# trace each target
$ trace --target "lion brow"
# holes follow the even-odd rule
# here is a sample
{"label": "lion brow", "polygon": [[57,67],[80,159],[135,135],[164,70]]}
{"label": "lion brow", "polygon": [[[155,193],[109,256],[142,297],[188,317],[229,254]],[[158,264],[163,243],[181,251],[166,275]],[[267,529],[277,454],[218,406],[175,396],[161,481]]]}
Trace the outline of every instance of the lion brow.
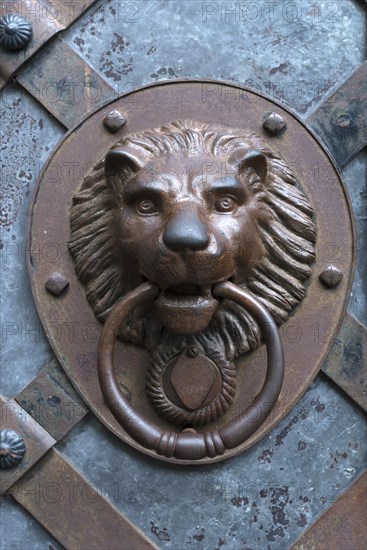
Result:
{"label": "lion brow", "polygon": [[228,176],[217,179],[208,182],[208,189],[212,191],[221,192],[227,192],[231,191],[235,193],[243,192],[244,190],[243,184],[236,178],[232,176]]}
{"label": "lion brow", "polygon": [[141,195],[145,193],[158,194],[166,193],[170,188],[169,181],[157,181],[153,180],[148,182],[134,181],[129,182],[125,185],[123,193],[126,200],[130,200]]}

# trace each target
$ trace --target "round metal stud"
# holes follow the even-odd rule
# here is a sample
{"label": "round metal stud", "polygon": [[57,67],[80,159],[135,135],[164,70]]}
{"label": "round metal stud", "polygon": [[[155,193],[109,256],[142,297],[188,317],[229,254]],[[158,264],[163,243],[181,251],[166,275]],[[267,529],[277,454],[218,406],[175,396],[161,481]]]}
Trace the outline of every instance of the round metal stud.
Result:
{"label": "round metal stud", "polygon": [[9,14],[0,18],[0,46],[6,50],[19,50],[27,46],[31,39],[32,35],[32,26],[25,18],[17,14]]}
{"label": "round metal stud", "polygon": [[22,438],[18,433],[13,430],[9,429],[4,429],[0,431],[0,469],[8,469],[17,466],[22,460],[24,456],[26,450],[24,442]]}

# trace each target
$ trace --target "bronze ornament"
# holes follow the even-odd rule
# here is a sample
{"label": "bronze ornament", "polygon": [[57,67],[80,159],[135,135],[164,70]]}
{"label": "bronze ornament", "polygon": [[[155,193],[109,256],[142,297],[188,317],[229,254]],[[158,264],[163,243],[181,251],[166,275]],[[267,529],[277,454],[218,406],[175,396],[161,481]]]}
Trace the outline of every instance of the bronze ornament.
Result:
{"label": "bronze ornament", "polygon": [[[68,170],[57,187],[45,168],[34,203],[30,244],[44,240],[42,215],[50,196],[67,207],[47,227],[47,236],[72,255],[61,270],[70,287],[56,299],[61,318],[81,325],[81,336],[71,341],[64,332],[50,340],[62,366],[90,407],[111,430],[129,444],[154,457],[183,464],[216,462],[246,449],[273,427],[300,397],[320,367],[330,345],[329,341],[311,342],[315,320],[335,333],[340,323],[350,282],[352,240],[349,210],[338,175],[324,151],[294,115],[277,105],[276,113],[287,121],[287,131],[273,136],[262,126],[264,113],[275,112],[273,103],[247,90],[246,95],[257,99],[240,105],[230,93],[225,108],[220,109],[222,93],[207,104],[202,100],[207,82],[173,82],[140,89],[96,112],[64,140],[51,162],[71,166],[78,150],[89,169],[71,176]],[[35,298],[47,333],[52,333],[55,298],[43,285],[55,271],[54,266],[33,260],[31,272]],[[281,333],[285,357],[284,378],[281,348],[275,360],[270,347],[261,346],[266,331],[237,293],[243,293],[260,305]],[[345,275],[331,295],[318,276],[331,263]],[[114,110],[123,113],[127,123],[114,134],[104,131],[103,119]],[[344,252],[331,260],[324,255],[332,237]],[[155,296],[125,305],[147,285]],[[332,188],[334,206],[317,209]],[[329,174],[321,185],[314,177],[316,163],[320,174]],[[261,399],[265,387],[272,389],[271,399],[266,389],[266,407]],[[333,213],[337,204],[341,216],[337,224]],[[224,284],[229,294],[218,292]],[[131,417],[140,428],[131,428]],[[99,340],[98,375],[96,347]],[[235,90],[233,85],[215,84]]]}
{"label": "bronze ornament", "polygon": [[11,429],[2,429],[0,432],[0,469],[7,469],[16,467],[23,459],[26,449],[23,439],[17,432]]}
{"label": "bronze ornament", "polygon": [[15,13],[11,13],[0,17],[0,47],[6,50],[12,51],[15,50],[20,50],[26,47],[32,38],[32,26],[26,18]]}
{"label": "bronze ornament", "polygon": [[121,323],[134,308],[147,301],[151,301],[156,298],[160,290],[158,286],[151,283],[144,283],[117,302],[108,318],[99,341],[98,354],[98,375],[103,394],[114,415],[127,432],[135,440],[145,447],[168,458],[195,461],[205,458],[212,458],[223,455],[226,450],[237,447],[253,434],[266,418],[275,404],[281,390],[284,373],[284,357],[282,345],[278,330],[274,321],[263,305],[249,293],[229,282],[214,285],[213,292],[215,296],[230,299],[247,309],[254,318],[262,331],[267,348],[268,354],[266,379],[261,390],[252,404],[220,429],[201,433],[188,432],[185,428],[180,432],[164,430],[136,411],[123,394],[114,373],[113,355],[115,342]]}
{"label": "bronze ornament", "polygon": [[[217,308],[210,291],[213,284],[231,279],[236,284],[246,284],[264,303],[278,323],[284,322],[291,310],[305,297],[305,282],[311,273],[311,264],[315,256],[316,233],[311,205],[297,184],[295,177],[285,162],[275,154],[259,136],[225,128],[219,128],[187,121],[175,123],[134,136],[129,136],[116,144],[85,179],[79,192],[74,196],[71,214],[71,236],[69,247],[74,258],[77,276],[86,285],[87,297],[97,317],[103,321],[117,299],[146,280],[158,283],[163,291],[156,308],[162,324],[175,333],[189,334],[200,333],[208,326]],[[240,322],[251,327],[252,320],[235,311],[229,311],[230,321],[220,319],[214,338],[239,316],[238,334],[227,352],[232,358],[258,346],[260,341],[255,328],[241,330]],[[151,334],[152,321],[145,313],[133,321],[125,340],[146,345],[150,348],[161,340],[161,335]],[[159,207],[153,202],[152,195],[164,203]],[[224,339],[233,340],[228,333]]]}
{"label": "bronze ornament", "polygon": [[[190,121],[178,121],[162,127],[127,137],[117,143],[84,181],[71,209],[71,232],[70,249],[75,259],[77,276],[86,284],[88,298],[98,317],[104,320],[118,299],[146,280],[157,284],[160,290],[152,308],[142,308],[120,328],[123,340],[145,346],[153,354],[147,376],[147,393],[152,404],[162,416],[183,427],[207,424],[220,418],[232,403],[235,391],[235,359],[246,351],[256,349],[262,340],[259,328],[251,315],[230,302],[220,303],[213,297],[213,288],[218,283],[231,281],[252,292],[268,309],[280,325],[305,294],[305,282],[311,272],[316,236],[312,208],[299,188],[292,172],[258,135]],[[202,347],[203,357],[192,370],[186,357],[176,360],[185,348],[192,345]],[[287,284],[281,284],[277,275],[279,269],[288,274]],[[94,212],[98,215],[97,233]],[[190,395],[188,404],[182,395]]]}

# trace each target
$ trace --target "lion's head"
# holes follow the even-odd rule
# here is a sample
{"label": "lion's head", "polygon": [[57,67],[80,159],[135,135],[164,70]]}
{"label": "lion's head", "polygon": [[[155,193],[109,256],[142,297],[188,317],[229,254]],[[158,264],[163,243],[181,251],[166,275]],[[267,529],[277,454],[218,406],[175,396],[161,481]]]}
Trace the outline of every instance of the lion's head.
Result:
{"label": "lion's head", "polygon": [[103,321],[117,299],[148,279],[159,285],[162,291],[153,309],[136,311],[121,332],[124,339],[153,348],[165,341],[169,333],[182,334],[178,338],[185,343],[194,339],[207,349],[218,346],[219,338],[228,360],[258,346],[261,340],[257,325],[243,309],[234,304],[224,302],[219,305],[210,292],[215,283],[228,280],[248,289],[266,306],[278,324],[282,323],[305,295],[305,287],[315,255],[315,228],[312,208],[289,167],[260,137],[243,131],[188,121],[178,121],[159,128],[131,135],[118,142],[86,177],[74,198],[71,214],[71,236],[69,246],[75,261],[76,273],[85,286],[87,297],[97,317]]}

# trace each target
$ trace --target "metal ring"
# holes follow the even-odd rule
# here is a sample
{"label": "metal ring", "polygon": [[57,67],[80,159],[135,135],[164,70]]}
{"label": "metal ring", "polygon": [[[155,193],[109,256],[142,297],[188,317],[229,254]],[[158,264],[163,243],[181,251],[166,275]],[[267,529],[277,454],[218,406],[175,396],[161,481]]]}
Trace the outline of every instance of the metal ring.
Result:
{"label": "metal ring", "polygon": [[279,332],[274,320],[264,306],[248,292],[229,282],[218,284],[213,289],[213,295],[232,300],[243,307],[254,317],[260,328],[267,347],[267,373],[262,389],[254,401],[248,408],[218,430],[207,433],[195,433],[185,430],[179,433],[162,429],[132,407],[121,391],[114,372],[114,348],[119,329],[125,318],[138,306],[154,300],[160,292],[158,285],[148,282],[143,284],[119,300],[113,308],[104,326],[98,345],[98,376],[102,392],[111,411],[123,428],[134,440],[147,449],[155,450],[158,454],[183,460],[194,461],[209,457],[213,458],[224,453],[228,449],[235,448],[244,442],[262,425],[274,406],[281,390],[284,374],[284,354]]}

